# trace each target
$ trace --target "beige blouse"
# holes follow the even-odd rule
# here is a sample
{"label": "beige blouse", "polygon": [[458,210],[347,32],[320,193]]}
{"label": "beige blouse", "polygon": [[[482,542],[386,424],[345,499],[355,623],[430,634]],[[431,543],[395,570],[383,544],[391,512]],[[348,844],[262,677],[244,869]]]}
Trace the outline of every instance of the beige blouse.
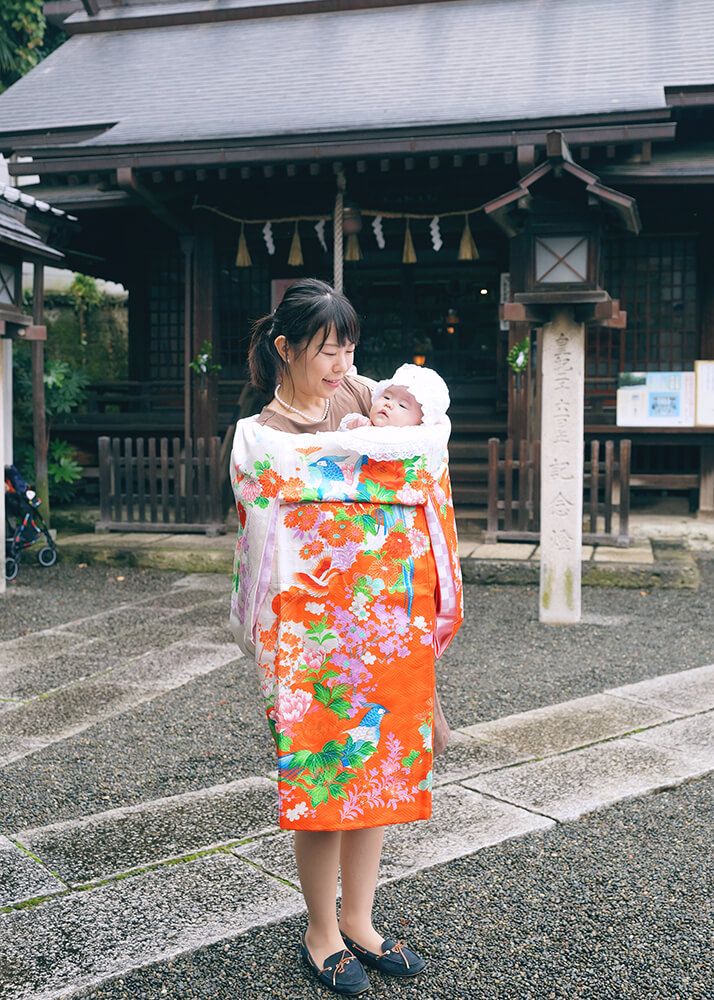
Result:
{"label": "beige blouse", "polygon": [[361,375],[352,374],[344,376],[343,383],[332,398],[326,419],[319,422],[309,422],[286,410],[279,412],[265,405],[257,417],[258,423],[267,425],[274,429],[292,433],[311,433],[319,431],[332,431],[338,429],[342,417],[351,412],[358,412],[368,416],[372,400],[372,381]]}

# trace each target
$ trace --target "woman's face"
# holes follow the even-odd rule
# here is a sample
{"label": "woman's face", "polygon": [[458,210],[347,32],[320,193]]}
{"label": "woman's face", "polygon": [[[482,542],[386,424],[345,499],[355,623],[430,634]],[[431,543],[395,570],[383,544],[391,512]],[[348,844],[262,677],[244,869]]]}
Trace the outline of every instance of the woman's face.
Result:
{"label": "woman's face", "polygon": [[[324,328],[320,328],[308,343],[306,349],[296,356],[283,337],[276,338],[276,347],[284,358],[286,349],[289,370],[296,393],[306,397],[331,398],[340,387],[344,376],[353,364],[355,345],[349,342],[339,345],[334,327],[320,348],[324,333]],[[286,388],[291,388],[290,378],[286,377]]]}

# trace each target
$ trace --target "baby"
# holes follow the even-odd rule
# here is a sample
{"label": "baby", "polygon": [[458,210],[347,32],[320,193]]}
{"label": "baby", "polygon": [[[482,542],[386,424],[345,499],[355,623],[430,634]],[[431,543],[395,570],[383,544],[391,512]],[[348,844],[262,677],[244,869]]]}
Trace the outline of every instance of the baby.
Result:
{"label": "baby", "polygon": [[338,430],[345,430],[367,425],[378,426],[412,426],[442,422],[450,403],[447,385],[438,373],[431,369],[407,363],[400,366],[391,378],[379,381],[373,391],[372,404],[368,417],[357,413],[348,413],[342,418]]}

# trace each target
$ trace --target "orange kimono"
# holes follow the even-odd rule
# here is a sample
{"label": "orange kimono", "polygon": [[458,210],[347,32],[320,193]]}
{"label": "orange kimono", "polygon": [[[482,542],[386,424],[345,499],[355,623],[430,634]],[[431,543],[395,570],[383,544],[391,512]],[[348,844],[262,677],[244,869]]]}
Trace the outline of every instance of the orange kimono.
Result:
{"label": "orange kimono", "polygon": [[341,830],[408,822],[431,817],[435,658],[441,655],[459,628],[463,617],[462,585],[448,469],[448,424],[403,428],[373,428],[295,435],[277,431],[247,418],[238,422],[231,459],[231,477],[239,518],[230,619],[240,647],[255,660],[277,757],[281,829]]}

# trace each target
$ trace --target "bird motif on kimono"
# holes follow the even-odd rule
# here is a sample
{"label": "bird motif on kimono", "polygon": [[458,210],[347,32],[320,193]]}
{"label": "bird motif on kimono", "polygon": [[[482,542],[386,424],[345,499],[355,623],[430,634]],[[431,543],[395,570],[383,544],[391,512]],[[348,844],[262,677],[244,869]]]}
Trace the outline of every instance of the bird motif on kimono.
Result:
{"label": "bird motif on kimono", "polygon": [[338,482],[343,482],[348,485],[352,485],[362,466],[368,460],[366,455],[358,455],[355,461],[353,456],[323,456],[307,465],[312,480],[317,486],[319,499],[323,499],[325,491],[330,492],[329,487]]}
{"label": "bird motif on kimono", "polygon": [[[351,754],[357,753],[368,744],[374,746],[374,750],[362,757],[361,766],[376,752],[380,738],[380,729],[382,718],[390,711],[381,704],[372,704],[359,725],[346,731],[345,736],[350,736],[354,744],[351,750]],[[278,767],[282,777],[287,778],[292,777],[304,769],[304,765],[292,766],[292,762],[295,756],[295,752],[278,756]],[[346,753],[340,760],[344,767],[350,767],[349,758]]]}

